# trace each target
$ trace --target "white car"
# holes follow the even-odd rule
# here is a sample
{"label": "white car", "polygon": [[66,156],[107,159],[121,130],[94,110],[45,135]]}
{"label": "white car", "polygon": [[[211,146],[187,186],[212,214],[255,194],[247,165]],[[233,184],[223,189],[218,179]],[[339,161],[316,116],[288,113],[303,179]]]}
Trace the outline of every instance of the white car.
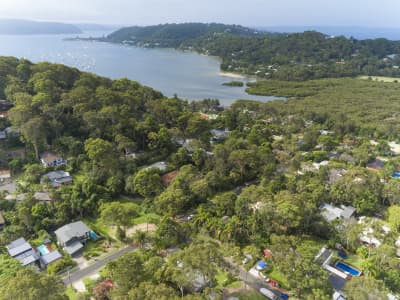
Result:
{"label": "white car", "polygon": [[278,298],[278,296],[270,290],[266,288],[260,288],[259,292],[263,295],[272,300],[277,300]]}

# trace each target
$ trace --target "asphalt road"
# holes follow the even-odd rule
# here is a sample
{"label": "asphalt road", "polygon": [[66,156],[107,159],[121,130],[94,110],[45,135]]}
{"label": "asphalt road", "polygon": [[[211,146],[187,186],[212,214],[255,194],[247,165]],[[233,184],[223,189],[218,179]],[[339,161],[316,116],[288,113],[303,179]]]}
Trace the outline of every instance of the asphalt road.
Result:
{"label": "asphalt road", "polygon": [[138,248],[130,245],[114,253],[99,260],[85,268],[75,271],[64,277],[62,279],[65,285],[68,285],[81,280],[86,277],[94,273],[95,273],[104,267],[107,263],[116,259],[122,256],[126,253],[130,252]]}

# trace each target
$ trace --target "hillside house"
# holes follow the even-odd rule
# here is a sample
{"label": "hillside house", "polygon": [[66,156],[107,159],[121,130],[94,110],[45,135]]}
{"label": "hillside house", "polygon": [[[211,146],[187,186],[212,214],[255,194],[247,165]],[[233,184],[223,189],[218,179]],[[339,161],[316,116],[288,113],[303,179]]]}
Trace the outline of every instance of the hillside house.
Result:
{"label": "hillside house", "polygon": [[19,238],[6,246],[8,252],[10,256],[20,261],[21,265],[24,266],[33,265],[37,264],[39,259],[39,255],[27,241],[23,238]]}
{"label": "hillside house", "polygon": [[89,235],[91,231],[89,227],[81,221],[76,221],[78,222],[71,223],[63,226],[55,231],[55,234],[57,238],[59,246],[63,247],[64,251],[71,255],[76,254],[83,249],[84,245],[89,238]]}
{"label": "hillside house", "polygon": [[43,153],[42,154],[40,159],[43,166],[48,167],[55,167],[61,165],[65,165],[67,162],[62,156],[55,152],[51,151],[47,151]]}
{"label": "hillside house", "polygon": [[50,183],[53,188],[57,188],[61,186],[61,185],[68,184],[72,183],[73,179],[69,172],[68,172],[60,170],[58,171],[53,171],[43,175],[41,178],[41,182],[42,184],[46,182],[48,179]]}
{"label": "hillside house", "polygon": [[342,219],[346,221],[351,221],[356,211],[356,208],[349,206],[342,205],[339,207],[337,207],[327,203],[323,203],[320,207],[321,215],[329,222],[331,222],[338,219]]}
{"label": "hillside house", "polygon": [[379,171],[383,169],[385,164],[385,161],[381,159],[378,158],[373,161],[367,164],[367,169],[374,171]]}
{"label": "hillside house", "polygon": [[11,170],[7,169],[2,169],[4,170],[0,170],[0,182],[4,182],[6,180],[11,178]]}

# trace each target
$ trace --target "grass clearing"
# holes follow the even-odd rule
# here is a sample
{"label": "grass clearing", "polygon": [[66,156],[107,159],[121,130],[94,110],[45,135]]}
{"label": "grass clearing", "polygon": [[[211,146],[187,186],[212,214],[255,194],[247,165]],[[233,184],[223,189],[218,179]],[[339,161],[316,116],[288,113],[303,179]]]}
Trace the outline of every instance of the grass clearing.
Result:
{"label": "grass clearing", "polygon": [[289,290],[289,285],[285,276],[275,268],[271,267],[270,266],[267,272],[266,272],[268,277],[278,282],[281,287],[285,289]]}
{"label": "grass clearing", "polygon": [[356,267],[360,270],[362,270],[361,268],[363,263],[363,259],[358,256],[354,254],[350,254],[346,259],[341,259],[346,263],[352,265]]}
{"label": "grass clearing", "polygon": [[142,214],[138,217],[134,219],[134,224],[136,225],[145,223],[149,223],[158,224],[161,218],[160,216],[154,213],[147,213]]}
{"label": "grass clearing", "polygon": [[236,294],[231,295],[237,297],[241,300],[264,300],[267,298],[259,293],[260,292],[255,291],[251,290],[253,291],[242,291]]}

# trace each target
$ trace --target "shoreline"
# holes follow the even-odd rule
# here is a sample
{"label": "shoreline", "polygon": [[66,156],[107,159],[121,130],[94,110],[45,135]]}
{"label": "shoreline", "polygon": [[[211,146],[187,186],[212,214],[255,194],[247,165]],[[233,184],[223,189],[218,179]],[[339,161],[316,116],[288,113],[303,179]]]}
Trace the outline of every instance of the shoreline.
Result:
{"label": "shoreline", "polygon": [[231,78],[240,79],[245,79],[249,77],[236,73],[220,71],[218,74],[219,74],[219,76]]}

